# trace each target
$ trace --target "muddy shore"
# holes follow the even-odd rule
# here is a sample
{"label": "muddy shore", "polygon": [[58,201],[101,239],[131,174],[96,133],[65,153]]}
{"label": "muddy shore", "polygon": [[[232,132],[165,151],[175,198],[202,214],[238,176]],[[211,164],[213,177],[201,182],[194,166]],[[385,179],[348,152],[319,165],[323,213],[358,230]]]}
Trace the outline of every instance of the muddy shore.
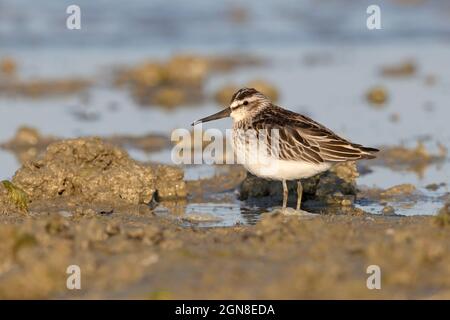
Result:
{"label": "muddy shore", "polygon": [[[149,212],[127,212],[102,215],[94,212],[72,217],[43,213],[38,217],[2,216],[1,231],[0,298],[129,298],[152,299],[249,299],[369,298],[450,298],[449,252],[450,234],[447,227],[438,226],[433,218],[421,217],[400,218],[330,215],[321,216],[307,220],[280,215],[266,215],[255,226],[237,226],[229,228],[204,228],[180,226],[179,221],[158,217]],[[66,290],[66,267],[73,264],[80,265],[82,276],[82,290]],[[370,265],[379,265],[382,271],[382,290],[368,290],[366,268]]]}
{"label": "muddy shore", "polygon": [[[149,58],[123,66],[113,64],[112,73],[81,77],[65,76],[28,80],[13,59],[4,61],[0,97],[9,104],[7,115],[14,111],[14,98],[24,102],[32,120],[24,119],[0,141],[0,150],[16,161],[14,169],[9,168],[0,185],[0,298],[23,298],[256,299],[354,298],[359,299],[399,298],[450,299],[449,255],[450,219],[447,169],[449,163],[445,135],[430,136],[427,140],[419,129],[435,127],[436,118],[444,119],[445,97],[439,102],[428,101],[434,92],[413,99],[421,102],[419,113],[409,101],[397,100],[403,92],[394,81],[416,81],[420,90],[427,91],[446,83],[440,74],[419,60],[402,60],[398,63],[380,63],[372,69],[364,69],[368,60],[364,53],[358,68],[339,63],[340,55],[329,55],[325,51],[294,56],[284,64],[284,58],[269,63],[252,55],[217,56],[181,54],[163,59]],[[269,182],[250,175],[240,165],[211,165],[203,172],[202,166],[176,166],[167,160],[175,142],[170,141],[170,131],[177,127],[186,128],[196,117],[215,112],[219,106],[226,105],[236,88],[243,85],[254,86],[286,107],[305,102],[306,106],[295,110],[318,119],[352,138],[381,149],[376,160],[342,164],[321,175],[304,181],[304,210],[316,213],[314,217],[281,215],[276,209],[282,203],[280,182]],[[375,264],[381,268],[381,290],[368,290],[366,268]],[[67,268],[72,265],[80,266],[81,291],[66,288]],[[54,106],[48,111],[69,130],[47,126],[47,118],[39,125],[36,111],[43,114],[47,104]],[[362,74],[349,83],[313,72],[327,66],[327,74],[344,74],[350,78],[354,69]],[[297,78],[285,76],[292,67],[292,60],[301,63]],[[291,184],[288,206],[295,206],[295,185]],[[361,69],[379,76],[372,84]],[[429,120],[421,126],[403,126],[417,121]],[[320,88],[320,94],[312,90],[297,90],[300,85],[306,88]],[[352,124],[347,114],[362,116]],[[346,108],[334,109],[335,100]],[[245,67],[239,78],[233,73]],[[84,137],[69,140],[62,137]],[[86,136],[100,133],[100,137]]]}
{"label": "muddy shore", "polygon": [[[24,162],[11,181],[0,184],[0,199],[2,206],[0,218],[0,298],[128,298],[151,299],[231,299],[390,298],[450,298],[449,268],[450,256],[449,209],[446,205],[437,217],[399,217],[387,209],[386,214],[375,216],[353,206],[355,199],[363,197],[377,201],[395,201],[417,197],[415,186],[401,185],[384,190],[358,190],[355,179],[359,174],[355,165],[349,162],[304,184],[307,196],[306,207],[315,208],[319,202],[320,213],[313,217],[290,216],[265,209],[260,212],[256,224],[238,224],[228,227],[207,227],[217,217],[203,213],[186,215],[186,204],[193,201],[214,201],[210,194],[219,194],[229,190],[239,190],[241,198],[249,202],[272,206],[280,200],[277,186],[246,175],[241,169],[230,167],[225,175],[186,183],[179,169],[164,165],[147,165],[134,161],[119,147],[95,137],[52,142],[39,156]],[[382,270],[382,290],[368,290],[366,268],[377,264]],[[68,290],[66,286],[67,268],[76,264],[81,270],[81,290]]]}

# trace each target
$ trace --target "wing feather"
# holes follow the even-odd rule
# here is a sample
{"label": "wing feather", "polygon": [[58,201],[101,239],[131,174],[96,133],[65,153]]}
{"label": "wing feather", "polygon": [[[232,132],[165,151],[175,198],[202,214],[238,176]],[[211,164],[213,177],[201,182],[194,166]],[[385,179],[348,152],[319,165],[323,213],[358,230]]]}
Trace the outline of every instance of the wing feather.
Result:
{"label": "wing feather", "polygon": [[[273,154],[277,150],[276,156],[283,160],[303,161],[314,164],[326,162],[338,162],[368,158],[375,158],[374,154],[378,149],[365,147],[361,145],[350,142],[345,139],[340,137],[330,130],[319,123],[307,117],[276,106],[275,108],[269,108],[255,117],[252,122],[252,127],[258,130],[264,129],[266,133],[265,137],[269,151]],[[279,142],[273,139],[272,129],[278,131]],[[276,148],[274,149],[274,140],[277,144]]]}

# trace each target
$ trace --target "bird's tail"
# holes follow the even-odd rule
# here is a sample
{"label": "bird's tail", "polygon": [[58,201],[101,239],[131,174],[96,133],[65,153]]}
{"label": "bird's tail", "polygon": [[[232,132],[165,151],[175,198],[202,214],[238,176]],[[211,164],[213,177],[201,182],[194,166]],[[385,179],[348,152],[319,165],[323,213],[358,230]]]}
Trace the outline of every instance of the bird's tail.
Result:
{"label": "bird's tail", "polygon": [[357,144],[353,144],[352,146],[358,149],[361,153],[361,159],[372,159],[376,158],[376,153],[379,152],[379,149],[369,147],[365,147],[361,145]]}

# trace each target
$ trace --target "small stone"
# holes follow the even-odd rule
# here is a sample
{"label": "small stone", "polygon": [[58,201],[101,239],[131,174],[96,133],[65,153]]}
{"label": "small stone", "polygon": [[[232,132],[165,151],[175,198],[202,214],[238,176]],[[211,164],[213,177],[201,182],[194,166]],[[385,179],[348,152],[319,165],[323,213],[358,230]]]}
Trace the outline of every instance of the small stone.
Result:
{"label": "small stone", "polygon": [[95,216],[97,214],[95,210],[91,208],[85,208],[79,207],[75,209],[75,216],[80,217],[91,218]]}
{"label": "small stone", "polygon": [[183,219],[182,220],[193,223],[197,223],[214,222],[219,222],[223,220],[221,218],[210,214],[202,213],[190,213],[181,218]]}
{"label": "small stone", "polygon": [[378,86],[369,89],[366,95],[367,100],[375,106],[381,106],[385,104],[388,99],[388,95],[387,91],[384,87]]}
{"label": "small stone", "polygon": [[16,73],[17,69],[17,65],[15,61],[11,58],[7,57],[0,60],[0,74],[2,73],[7,76],[12,76]]}
{"label": "small stone", "polygon": [[63,217],[68,218],[74,215],[69,211],[65,210],[61,210],[57,213]]}
{"label": "small stone", "polygon": [[415,185],[409,184],[401,184],[389,188],[384,191],[380,194],[382,198],[383,197],[387,198],[396,196],[401,195],[409,195],[413,193],[416,189]]}
{"label": "small stone", "polygon": [[160,257],[156,254],[151,254],[145,258],[141,261],[141,264],[144,266],[149,266],[158,262],[159,258]]}
{"label": "small stone", "polygon": [[431,191],[435,191],[444,186],[445,186],[445,183],[439,183],[441,184],[434,183],[432,183],[425,186],[426,189]]}
{"label": "small stone", "polygon": [[344,206],[350,206],[352,205],[352,201],[349,199],[344,199],[341,201],[341,205]]}
{"label": "small stone", "polygon": [[386,234],[387,235],[391,236],[395,235],[395,230],[392,228],[388,228],[388,230],[387,228],[385,232]]}
{"label": "small stone", "polygon": [[132,228],[128,230],[127,229],[126,235],[131,239],[135,239],[140,240],[144,238],[145,234],[145,232],[143,228]]}
{"label": "small stone", "polygon": [[117,223],[111,222],[107,224],[105,228],[105,232],[110,236],[118,234],[120,231],[120,225]]}
{"label": "small stone", "polygon": [[395,213],[395,209],[391,206],[386,206],[382,209],[381,213],[384,215],[394,215]]}
{"label": "small stone", "polygon": [[45,227],[47,232],[50,234],[58,234],[68,229],[69,229],[69,222],[64,218],[58,215],[59,216],[53,216],[50,221],[48,221]]}

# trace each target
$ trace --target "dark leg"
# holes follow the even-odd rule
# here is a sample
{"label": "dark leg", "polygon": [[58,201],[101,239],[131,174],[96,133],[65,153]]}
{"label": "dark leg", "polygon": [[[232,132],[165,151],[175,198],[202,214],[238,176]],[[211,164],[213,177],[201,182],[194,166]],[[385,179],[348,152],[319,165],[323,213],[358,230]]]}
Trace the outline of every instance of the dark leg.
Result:
{"label": "dark leg", "polygon": [[288,189],[287,185],[286,180],[284,180],[282,181],[283,185],[283,209],[286,209],[288,197]]}
{"label": "dark leg", "polygon": [[297,208],[295,209],[300,210],[301,203],[302,199],[303,188],[302,185],[301,180],[298,180],[297,185],[297,192],[298,196],[297,201]]}

